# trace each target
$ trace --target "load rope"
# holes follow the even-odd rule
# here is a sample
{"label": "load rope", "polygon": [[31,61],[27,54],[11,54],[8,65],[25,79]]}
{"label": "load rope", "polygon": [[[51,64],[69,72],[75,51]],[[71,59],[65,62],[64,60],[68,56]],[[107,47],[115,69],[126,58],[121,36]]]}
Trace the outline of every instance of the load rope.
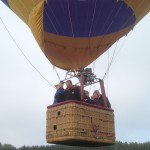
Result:
{"label": "load rope", "polygon": [[31,62],[27,57],[23,51],[21,49],[13,37],[9,31],[7,27],[3,21],[0,15],[0,19],[2,23],[9,35],[16,46],[21,53],[28,62],[36,71],[48,84],[54,88],[56,88],[41,74],[41,73]]}

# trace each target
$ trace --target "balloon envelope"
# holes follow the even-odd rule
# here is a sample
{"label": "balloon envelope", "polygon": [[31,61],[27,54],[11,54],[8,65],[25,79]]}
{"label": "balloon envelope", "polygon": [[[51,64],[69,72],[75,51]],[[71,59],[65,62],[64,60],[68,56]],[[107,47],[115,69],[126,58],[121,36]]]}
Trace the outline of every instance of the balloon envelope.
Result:
{"label": "balloon envelope", "polygon": [[53,65],[66,70],[84,68],[105,52],[110,46],[123,36],[127,34],[150,10],[150,0],[88,0],[24,0],[1,0],[13,11],[28,25],[32,32],[43,52]]}

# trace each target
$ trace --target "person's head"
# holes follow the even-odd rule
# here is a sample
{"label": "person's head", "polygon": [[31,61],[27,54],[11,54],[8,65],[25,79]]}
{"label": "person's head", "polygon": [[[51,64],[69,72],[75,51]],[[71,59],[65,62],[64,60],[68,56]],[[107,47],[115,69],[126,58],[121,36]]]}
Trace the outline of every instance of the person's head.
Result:
{"label": "person's head", "polygon": [[95,99],[99,99],[99,94],[95,92],[95,94],[94,92],[92,98]]}
{"label": "person's head", "polygon": [[70,89],[72,86],[72,81],[71,80],[67,80],[66,83],[67,88]]}
{"label": "person's head", "polygon": [[99,90],[96,90],[92,93],[97,93],[97,94],[100,98],[100,94]]}
{"label": "person's head", "polygon": [[56,86],[55,84],[56,89],[62,88],[64,83],[63,81],[60,81],[60,84],[59,82]]}
{"label": "person's head", "polygon": [[89,97],[89,92],[85,90],[84,91],[84,95]]}
{"label": "person's head", "polygon": [[93,93],[93,99],[96,99],[100,97],[100,92],[97,90],[96,89]]}

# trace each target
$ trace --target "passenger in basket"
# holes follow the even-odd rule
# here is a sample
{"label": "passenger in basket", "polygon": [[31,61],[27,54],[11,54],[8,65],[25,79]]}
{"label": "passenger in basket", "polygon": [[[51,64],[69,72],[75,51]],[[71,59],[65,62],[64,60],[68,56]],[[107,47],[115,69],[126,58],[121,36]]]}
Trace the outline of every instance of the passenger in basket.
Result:
{"label": "passenger in basket", "polygon": [[56,86],[55,84],[56,90],[56,92],[54,96],[54,103],[52,104],[56,104],[64,101],[64,90],[63,86],[64,82],[62,81],[60,81],[60,84],[59,82]]}
{"label": "passenger in basket", "polygon": [[64,92],[65,98],[65,100],[80,100],[80,90],[79,86],[77,86],[73,85],[71,80],[67,80],[66,82],[66,86],[67,86]]}
{"label": "passenger in basket", "polygon": [[[92,97],[92,100],[94,100],[96,105],[104,106],[104,103],[102,98],[102,94],[99,94],[101,93],[97,90],[95,90]],[[111,105],[107,97],[106,96],[107,107],[110,108],[111,108]]]}
{"label": "passenger in basket", "polygon": [[89,94],[89,92],[85,90],[84,91],[84,102],[90,103],[91,104],[95,104],[95,102],[94,101],[90,99]]}

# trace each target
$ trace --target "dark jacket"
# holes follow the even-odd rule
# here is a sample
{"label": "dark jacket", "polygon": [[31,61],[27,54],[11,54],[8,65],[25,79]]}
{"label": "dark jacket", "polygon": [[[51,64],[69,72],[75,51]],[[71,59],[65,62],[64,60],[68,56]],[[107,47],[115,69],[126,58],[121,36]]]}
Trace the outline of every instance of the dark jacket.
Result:
{"label": "dark jacket", "polygon": [[84,96],[84,102],[91,104],[95,104],[95,101],[90,99],[90,97],[88,96]]}
{"label": "dark jacket", "polygon": [[[96,105],[99,105],[104,107],[104,103],[102,98],[102,94],[99,99],[96,99],[94,100]],[[107,97],[106,96],[107,107],[110,108],[111,108],[111,105]]]}
{"label": "dark jacket", "polygon": [[59,88],[56,92],[54,96],[54,103],[52,104],[56,104],[61,102],[64,101],[64,96],[65,98],[64,93],[64,88]]}
{"label": "dark jacket", "polygon": [[64,92],[65,98],[65,100],[80,100],[80,90],[78,86],[73,86],[69,89],[66,88]]}

